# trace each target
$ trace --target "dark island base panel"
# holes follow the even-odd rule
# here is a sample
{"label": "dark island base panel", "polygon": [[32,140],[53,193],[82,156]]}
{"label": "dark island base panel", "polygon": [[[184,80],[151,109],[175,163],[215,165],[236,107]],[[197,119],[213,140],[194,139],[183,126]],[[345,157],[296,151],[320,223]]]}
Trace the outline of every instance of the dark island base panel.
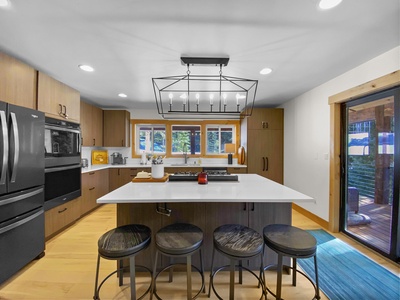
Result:
{"label": "dark island base panel", "polygon": [[[151,263],[154,259],[155,252],[154,239],[155,233],[161,228],[169,224],[177,222],[185,222],[193,224],[201,228],[204,233],[204,242],[203,246],[204,264],[205,269],[209,272],[211,265],[213,238],[213,230],[219,226],[226,224],[241,224],[252,228],[262,234],[263,229],[266,225],[273,224],[291,224],[292,214],[291,203],[244,203],[239,203],[149,203],[145,204],[137,203],[117,204],[117,226],[136,223],[147,225],[151,228],[153,240],[150,247],[142,253],[138,255],[136,259],[137,263],[152,268]],[[264,266],[277,263],[277,254],[266,247],[264,258]],[[254,270],[259,270],[260,264],[260,259],[256,258],[242,264]],[[215,266],[220,266],[229,264],[229,260],[221,255],[217,252],[215,258]],[[165,266],[169,261],[167,257],[162,257],[158,267]],[[193,263],[199,267],[199,257],[197,254],[193,256]],[[289,258],[284,258],[284,263],[290,265]],[[128,265],[128,261],[124,261],[124,265]]]}

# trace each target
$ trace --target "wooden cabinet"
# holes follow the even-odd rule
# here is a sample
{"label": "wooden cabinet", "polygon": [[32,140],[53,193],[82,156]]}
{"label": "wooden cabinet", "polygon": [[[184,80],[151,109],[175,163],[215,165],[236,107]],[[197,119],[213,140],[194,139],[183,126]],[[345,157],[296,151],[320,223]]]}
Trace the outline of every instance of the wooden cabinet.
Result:
{"label": "wooden cabinet", "polygon": [[80,102],[80,107],[82,139],[82,146],[90,146],[88,147],[97,146],[103,146],[103,111],[102,109],[87,103],[83,101]]}
{"label": "wooden cabinet", "polygon": [[103,110],[104,132],[104,139],[103,141],[104,147],[130,147],[130,112],[123,110]]}
{"label": "wooden cabinet", "polygon": [[97,207],[98,208],[97,199],[109,192],[109,177],[108,170],[101,170],[99,171],[95,171],[82,174],[82,188],[81,211],[81,215],[83,215]]}
{"label": "wooden cabinet", "polygon": [[247,172],[247,168],[243,167],[228,167],[227,170],[228,173],[233,174],[246,174]]}
{"label": "wooden cabinet", "polygon": [[53,208],[45,212],[45,238],[47,239],[51,237],[75,221],[80,217],[80,198],[79,198],[66,202],[66,203]]}
{"label": "wooden cabinet", "polygon": [[251,116],[247,118],[247,130],[260,129],[283,129],[283,109],[258,108],[254,109]]}
{"label": "wooden cabinet", "polygon": [[[283,109],[253,109],[253,115],[242,121],[241,131],[242,129],[242,144],[246,151],[246,156],[247,173],[255,173],[277,182],[283,184]],[[267,122],[269,125],[261,126],[262,122]],[[256,117],[256,122],[251,118]]]}
{"label": "wooden cabinet", "polygon": [[38,72],[31,67],[12,57],[0,52],[0,100],[13,104],[34,109],[36,109],[37,73]]}
{"label": "wooden cabinet", "polygon": [[78,123],[80,122],[80,93],[68,86],[60,82],[41,72],[38,72],[38,109],[46,114],[46,116]]}
{"label": "wooden cabinet", "polygon": [[136,176],[139,171],[143,171],[150,172],[150,167],[148,168],[110,168],[109,171],[109,190],[112,191],[124,185],[129,182]]}

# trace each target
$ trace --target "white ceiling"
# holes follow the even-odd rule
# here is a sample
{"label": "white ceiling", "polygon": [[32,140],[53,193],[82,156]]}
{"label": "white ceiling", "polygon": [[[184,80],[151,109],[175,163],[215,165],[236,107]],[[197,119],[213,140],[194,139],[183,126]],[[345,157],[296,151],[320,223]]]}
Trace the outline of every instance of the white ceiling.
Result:
{"label": "white ceiling", "polygon": [[[276,106],[297,96],[395,47],[400,45],[400,0],[345,0],[337,7],[329,11],[322,11],[317,8],[317,0],[155,0],[10,0],[11,6],[6,9],[0,9],[0,50],[12,55],[80,91],[83,98],[104,108],[156,109],[151,79],[155,77],[186,74],[186,67],[180,64],[180,56],[229,56],[230,61],[222,74],[259,80],[255,106]],[[206,67],[191,68],[192,74],[219,71],[218,67]],[[94,73],[86,73],[77,68],[78,64],[88,64],[96,68]],[[274,69],[270,75],[263,76],[258,73],[264,66]],[[119,98],[118,93],[128,94],[126,99]]]}

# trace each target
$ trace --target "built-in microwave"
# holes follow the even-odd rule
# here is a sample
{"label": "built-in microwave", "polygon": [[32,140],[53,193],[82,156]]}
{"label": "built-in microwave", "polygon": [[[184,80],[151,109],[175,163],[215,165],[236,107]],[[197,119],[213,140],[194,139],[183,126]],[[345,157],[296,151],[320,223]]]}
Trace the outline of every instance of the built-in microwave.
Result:
{"label": "built-in microwave", "polygon": [[81,136],[80,125],[75,123],[65,121],[46,117],[45,120],[45,167],[55,167],[75,164],[79,164],[81,161]]}

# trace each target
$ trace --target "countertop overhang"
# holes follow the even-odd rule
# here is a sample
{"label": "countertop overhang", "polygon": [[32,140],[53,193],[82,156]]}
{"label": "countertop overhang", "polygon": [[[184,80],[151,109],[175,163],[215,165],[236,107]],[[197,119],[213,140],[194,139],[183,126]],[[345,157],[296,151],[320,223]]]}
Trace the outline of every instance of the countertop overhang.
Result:
{"label": "countertop overhang", "polygon": [[129,183],[97,199],[97,203],[161,203],[206,202],[258,202],[262,203],[266,202],[283,203],[287,202],[302,203],[306,202],[311,203],[315,203],[314,199],[297,191],[256,174],[238,174],[239,182],[210,182],[206,185],[202,185],[195,182],[141,182]]}

